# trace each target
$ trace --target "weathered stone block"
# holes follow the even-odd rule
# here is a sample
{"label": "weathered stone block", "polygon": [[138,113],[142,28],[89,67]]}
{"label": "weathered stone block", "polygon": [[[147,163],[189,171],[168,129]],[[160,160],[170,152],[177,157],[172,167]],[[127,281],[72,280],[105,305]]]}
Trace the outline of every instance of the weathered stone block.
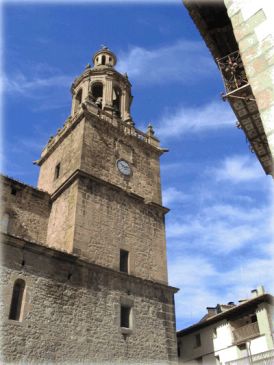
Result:
{"label": "weathered stone block", "polygon": [[[27,250],[26,265],[23,271],[19,270],[22,249],[18,240],[11,247],[7,238],[4,251],[7,256],[14,254],[14,260],[5,262],[1,273],[3,278],[3,289],[6,294],[2,299],[6,301],[5,309],[1,313],[1,323],[5,330],[5,335],[1,344],[2,358],[4,362],[15,362],[26,358],[29,363],[35,363],[42,358],[57,363],[63,361],[73,363],[83,362],[89,359],[101,362],[109,360],[113,364],[131,359],[141,363],[169,363],[170,359],[174,359],[176,352],[175,320],[164,321],[154,314],[158,312],[164,312],[166,308],[172,307],[174,290],[166,286],[128,276],[127,280],[131,285],[132,293],[128,294],[123,275],[112,270],[103,270],[98,266],[88,263],[74,261],[72,275],[69,279],[64,273],[69,273],[72,267],[71,260],[76,260],[70,255],[51,256],[52,250],[38,247],[36,252]],[[28,297],[25,304],[24,318],[22,322],[13,321],[8,319],[8,313],[13,284],[17,277],[25,279]],[[121,303],[130,305],[134,313],[134,324],[130,333],[124,335],[120,325],[120,309]],[[165,302],[161,301],[164,293]],[[144,294],[144,286],[147,290]]]}
{"label": "weathered stone block", "polygon": [[274,104],[273,89],[268,89],[265,89],[260,92],[256,94],[256,99],[259,109],[262,110],[269,108],[270,106]]}
{"label": "weathered stone block", "polygon": [[247,36],[251,35],[254,31],[254,28],[265,21],[266,17],[263,11],[264,10],[259,10],[258,12],[251,17],[243,24],[241,24],[234,28],[234,33],[235,37],[238,42]]}

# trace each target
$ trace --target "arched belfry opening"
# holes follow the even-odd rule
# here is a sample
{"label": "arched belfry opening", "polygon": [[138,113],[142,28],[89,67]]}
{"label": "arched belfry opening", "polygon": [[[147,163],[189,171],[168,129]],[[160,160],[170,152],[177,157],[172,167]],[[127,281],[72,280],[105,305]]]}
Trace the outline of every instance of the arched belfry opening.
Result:
{"label": "arched belfry opening", "polygon": [[95,103],[98,107],[102,108],[103,92],[103,84],[100,82],[95,82],[91,87],[91,94],[93,99]]}
{"label": "arched belfry opening", "polygon": [[113,107],[114,113],[118,116],[122,115],[121,114],[121,95],[122,93],[120,88],[118,87],[114,87],[113,90]]}
{"label": "arched belfry opening", "polygon": [[102,65],[105,65],[106,61],[106,56],[104,55],[102,55]]}
{"label": "arched belfry opening", "polygon": [[22,317],[23,301],[25,289],[25,281],[21,279],[17,279],[14,284],[13,289],[11,302],[9,315],[9,319],[18,321],[22,320]]}
{"label": "arched belfry opening", "polygon": [[80,89],[77,93],[75,99],[75,112],[77,112],[82,102],[82,89]]}

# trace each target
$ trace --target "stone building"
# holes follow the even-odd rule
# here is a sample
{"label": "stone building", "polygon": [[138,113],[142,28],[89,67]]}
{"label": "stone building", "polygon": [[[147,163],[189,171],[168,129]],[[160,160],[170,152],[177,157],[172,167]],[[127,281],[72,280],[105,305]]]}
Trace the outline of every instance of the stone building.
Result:
{"label": "stone building", "polygon": [[178,343],[179,363],[189,365],[246,365],[250,364],[263,365],[274,364],[274,307],[273,296],[264,292],[263,287],[259,287],[252,291],[252,298],[239,301],[238,306],[231,302],[225,305],[218,304],[216,307],[207,307],[208,313],[197,323],[178,332]]}
{"label": "stone building", "polygon": [[273,160],[274,156],[274,128],[273,124],[274,112],[274,29],[273,25],[274,17],[272,1],[266,0],[230,0],[208,1],[196,0],[183,0],[186,7],[192,19],[209,49],[218,67],[224,82],[224,91],[222,95],[223,99],[228,101],[237,118],[237,127],[242,129],[250,146],[250,150],[255,153],[265,173],[274,176]]}
{"label": "stone building", "polygon": [[72,84],[72,113],[57,134],[49,140],[36,164],[40,167],[38,189],[7,177],[2,177],[3,198],[4,204],[1,225],[3,240],[1,280],[2,286],[1,317],[2,331],[1,354],[3,363],[12,362],[38,363],[44,361],[51,363],[108,363],[168,364],[177,361],[174,303],[175,288],[168,286],[166,256],[165,227],[164,219],[168,209],[162,206],[159,162],[159,158],[166,150],[161,148],[150,125],[146,134],[135,128],[130,112],[130,106],[132,101],[131,86],[127,76],[115,71],[116,57],[108,48],[104,47],[93,56],[94,67],[88,65],[83,72]]}

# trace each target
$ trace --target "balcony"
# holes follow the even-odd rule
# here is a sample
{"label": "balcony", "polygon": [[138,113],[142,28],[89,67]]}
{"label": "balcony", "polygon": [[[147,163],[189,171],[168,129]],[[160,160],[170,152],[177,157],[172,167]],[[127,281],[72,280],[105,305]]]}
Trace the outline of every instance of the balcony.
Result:
{"label": "balcony", "polygon": [[222,95],[223,100],[227,100],[230,104],[237,118],[237,127],[243,130],[249,143],[250,150],[256,154],[266,173],[274,175],[272,156],[263,124],[258,106],[247,78],[242,60],[239,51],[236,51],[216,60],[223,79],[225,91]]}
{"label": "balcony", "polygon": [[258,322],[255,322],[238,328],[233,330],[233,336],[234,344],[237,344],[246,341],[246,340],[260,335],[259,327],[258,326]]}
{"label": "balcony", "polygon": [[274,350],[270,350],[268,351],[259,353],[251,356],[238,359],[231,361],[226,362],[225,365],[273,365],[274,361]]}
{"label": "balcony", "polygon": [[236,51],[222,58],[216,60],[222,75],[227,96],[235,91],[248,86],[248,82],[243,64],[239,51]]}

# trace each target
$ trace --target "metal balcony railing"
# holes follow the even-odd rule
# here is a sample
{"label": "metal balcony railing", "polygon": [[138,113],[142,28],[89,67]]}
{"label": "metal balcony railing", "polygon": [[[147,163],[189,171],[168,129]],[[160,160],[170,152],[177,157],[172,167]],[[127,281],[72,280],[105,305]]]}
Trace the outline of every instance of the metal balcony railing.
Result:
{"label": "metal balcony railing", "polygon": [[238,328],[234,330],[233,331],[233,335],[234,343],[238,343],[247,339],[258,336],[260,333],[259,329],[258,324],[259,323],[255,322]]}
{"label": "metal balcony railing", "polygon": [[236,51],[224,57],[217,59],[218,66],[221,72],[224,83],[226,94],[229,94],[243,87],[248,85],[248,81],[243,64],[239,51]]}
{"label": "metal balcony railing", "polygon": [[235,360],[226,362],[225,365],[273,365],[274,363],[274,350],[270,350],[268,351],[262,352],[251,356],[242,358]]}

